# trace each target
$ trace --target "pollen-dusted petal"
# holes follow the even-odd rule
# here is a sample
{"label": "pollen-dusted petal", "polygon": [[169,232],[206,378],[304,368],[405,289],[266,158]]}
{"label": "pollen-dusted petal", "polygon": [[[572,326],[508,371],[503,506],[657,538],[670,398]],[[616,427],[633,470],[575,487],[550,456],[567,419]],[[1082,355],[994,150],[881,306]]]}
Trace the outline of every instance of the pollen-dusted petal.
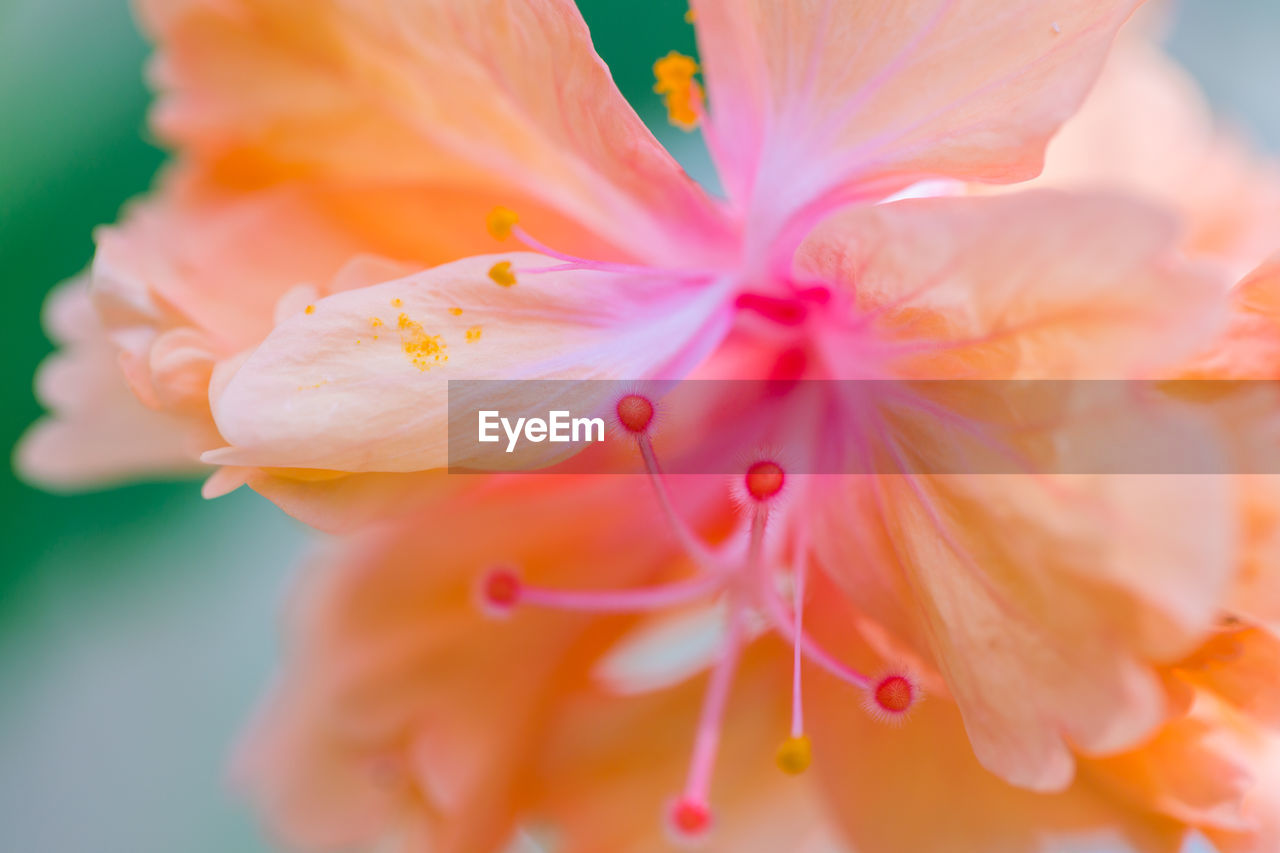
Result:
{"label": "pollen-dusted petal", "polygon": [[[288,317],[215,389],[213,407],[219,429],[231,447],[208,454],[208,460],[228,464],[349,471],[413,471],[441,467],[447,460],[450,379],[507,379],[501,399],[485,398],[486,407],[502,403],[528,415],[546,402],[519,379],[597,379],[668,378],[682,376],[718,344],[733,315],[724,303],[728,282],[688,283],[597,271],[568,271],[528,274],[518,288],[495,287],[488,274],[498,257],[474,257],[402,279],[340,293],[316,303],[315,314]],[[394,331],[384,329],[375,341],[369,333],[369,315],[383,309],[393,297],[403,300]],[[578,410],[606,409],[613,401],[593,397],[608,390],[586,382],[579,387]],[[544,464],[571,450],[566,444],[533,444],[505,459],[517,460],[526,449]],[[532,269],[552,265],[549,258],[525,254],[505,257],[502,262]],[[484,340],[468,347],[468,331],[483,327]],[[461,457],[448,460],[458,466],[480,461]],[[449,309],[464,307],[465,317]]]}
{"label": "pollen-dusted petal", "polygon": [[816,198],[838,192],[882,195],[921,178],[936,176],[1000,182],[1022,181],[1037,174],[1048,139],[1079,105],[1099,70],[1115,32],[1142,0],[1111,0],[1083,3],[1072,0],[902,0],[898,2],[776,2],[772,0],[694,0],[700,51],[713,110],[714,153],[732,193],[742,195],[750,186],[761,214],[782,219]]}
{"label": "pollen-dusted petal", "polygon": [[[141,0],[139,17],[162,50],[154,73],[161,95],[152,119],[159,134],[191,160],[218,172],[227,185],[260,186],[300,177],[345,186],[411,188],[463,186],[520,209],[531,225],[536,221],[520,199],[533,198],[632,257],[655,261],[726,250],[728,233],[719,210],[657,142],[614,85],[607,67],[594,51],[586,25],[572,0],[510,3],[505,0],[183,0]],[[477,236],[489,239],[477,218]]]}

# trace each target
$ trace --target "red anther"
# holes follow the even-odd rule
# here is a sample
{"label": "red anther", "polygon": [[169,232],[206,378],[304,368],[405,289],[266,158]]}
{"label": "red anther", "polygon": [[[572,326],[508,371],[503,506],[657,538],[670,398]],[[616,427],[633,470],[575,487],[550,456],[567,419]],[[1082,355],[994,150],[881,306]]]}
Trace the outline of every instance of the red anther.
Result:
{"label": "red anther", "polygon": [[638,394],[628,394],[617,401],[616,412],[619,421],[623,428],[634,434],[643,434],[651,426],[655,413],[654,404],[647,398]]}
{"label": "red anther", "polygon": [[745,485],[747,493],[753,500],[764,502],[774,497],[782,490],[785,480],[785,473],[782,467],[773,461],[764,460],[753,463],[748,469],[745,476]]}
{"label": "red anther", "polygon": [[752,293],[741,293],[736,297],[735,304],[738,309],[755,311],[770,320],[786,326],[796,326],[804,322],[808,314],[808,307],[795,299],[787,299]]}
{"label": "red anther", "polygon": [[678,798],[671,803],[668,816],[672,828],[679,836],[689,839],[694,839],[703,836],[710,830],[712,822],[712,814],[708,805],[700,800],[686,795]]}
{"label": "red anther", "polygon": [[482,580],[481,593],[485,605],[496,612],[506,612],[513,608],[519,601],[522,589],[522,583],[516,572],[508,568],[496,568],[489,571]]}
{"label": "red anther", "polygon": [[917,698],[917,689],[910,679],[900,674],[891,674],[880,679],[876,684],[873,691],[873,700],[880,710],[892,716],[899,716],[906,713],[913,705]]}

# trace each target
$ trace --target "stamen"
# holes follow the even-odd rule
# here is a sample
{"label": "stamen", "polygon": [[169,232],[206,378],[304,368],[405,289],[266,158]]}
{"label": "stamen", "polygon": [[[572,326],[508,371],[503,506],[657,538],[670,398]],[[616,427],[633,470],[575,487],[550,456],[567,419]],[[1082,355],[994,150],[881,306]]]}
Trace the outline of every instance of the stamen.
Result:
{"label": "stamen", "polygon": [[505,240],[511,235],[513,228],[519,223],[519,216],[511,209],[500,206],[493,209],[486,218],[486,228],[494,239]]}
{"label": "stamen", "polygon": [[637,446],[640,452],[648,476],[660,505],[679,542],[688,555],[697,563],[707,569],[714,575],[721,575],[723,570],[704,542],[695,535],[683,518],[676,511],[672,502],[650,438],[647,432],[636,435]]}
{"label": "stamen", "polygon": [[902,722],[923,696],[919,686],[908,674],[901,672],[892,672],[878,679],[868,694],[865,704],[868,712],[875,718],[882,722],[893,724]]}
{"label": "stamen", "polygon": [[794,565],[793,611],[795,628],[793,642],[792,722],[791,727],[792,740],[803,736],[804,730],[802,692],[802,647],[801,638],[804,634],[803,621],[805,586],[807,570],[807,557],[803,547],[798,547]]}
{"label": "stamen", "polygon": [[681,836],[691,839],[704,835],[711,827],[711,813],[708,804],[711,779],[717,754],[728,697],[744,640],[743,608],[740,602],[732,599],[729,604],[728,631],[718,660],[711,674],[700,717],[688,775],[683,794],[673,802],[670,812],[671,823]]}
{"label": "stamen", "polygon": [[790,775],[799,775],[809,768],[812,760],[812,746],[809,738],[804,735],[790,737],[779,746],[775,756],[776,763],[780,770]]}
{"label": "stamen", "polygon": [[672,51],[654,63],[653,69],[656,80],[654,91],[662,96],[668,112],[669,121],[674,125],[689,132],[697,127],[701,117],[703,97],[702,86],[693,78],[699,69],[698,63],[691,57]]}
{"label": "stamen", "polygon": [[513,286],[517,283],[517,279],[512,269],[512,263],[509,261],[502,261],[492,266],[488,273],[489,278],[499,285],[505,287],[509,287]]}
{"label": "stamen", "polygon": [[523,584],[516,571],[508,567],[494,567],[487,572],[480,578],[479,589],[481,607],[487,614],[496,618],[506,618],[520,601],[522,596]]}
{"label": "stamen", "polygon": [[770,460],[762,460],[754,463],[748,468],[744,478],[745,487],[747,495],[756,502],[763,503],[776,497],[782,490],[785,483],[785,472],[779,464]]}
{"label": "stamen", "polygon": [[616,405],[616,412],[619,423],[627,431],[633,434],[641,434],[646,433],[653,422],[655,414],[654,404],[647,398],[642,395],[631,393],[621,398]]}
{"label": "stamen", "polygon": [[703,576],[691,580],[646,588],[615,591],[595,591],[557,590],[527,586],[523,587],[519,597],[520,603],[560,610],[591,612],[638,612],[662,609],[684,605],[715,592],[721,585],[720,578]]}
{"label": "stamen", "polygon": [[668,807],[668,820],[671,831],[679,839],[685,841],[694,841],[705,837],[711,828],[713,821],[713,816],[709,805],[704,801],[685,796],[673,799]]}
{"label": "stamen", "polygon": [[863,691],[870,691],[875,683],[874,679],[843,663],[803,631],[797,630],[785,605],[772,585],[771,579],[767,575],[760,578],[760,589],[768,614],[779,631],[791,642],[799,641],[803,655],[833,676]]}

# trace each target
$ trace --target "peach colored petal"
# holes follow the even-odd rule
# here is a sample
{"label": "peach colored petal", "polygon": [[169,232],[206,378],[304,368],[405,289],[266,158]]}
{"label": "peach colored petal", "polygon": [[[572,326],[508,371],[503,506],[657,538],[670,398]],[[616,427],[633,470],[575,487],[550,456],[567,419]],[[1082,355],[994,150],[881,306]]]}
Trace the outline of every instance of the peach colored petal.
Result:
{"label": "peach colored petal", "polygon": [[[627,697],[584,691],[565,703],[540,754],[535,773],[542,781],[532,811],[533,818],[550,820],[568,852],[646,853],[674,846],[662,820],[670,798],[683,784],[692,738],[678,734],[695,727],[706,679],[700,675],[667,690]],[[772,642],[754,644],[744,655],[721,740],[721,755],[712,792],[715,809],[714,832],[697,848],[710,851],[834,850],[827,818],[820,808],[811,778],[793,778],[778,771],[770,752],[788,731],[787,711],[789,652]]]}
{"label": "peach colored petal", "polygon": [[[857,310],[871,318],[877,337],[908,345],[880,357],[881,374],[920,378],[1051,379],[1137,378],[1168,368],[1210,341],[1225,318],[1217,276],[1176,261],[1174,225],[1159,211],[1116,197],[1035,192],[979,199],[936,199],[898,202],[844,213],[818,228],[802,247],[796,263],[800,274],[833,283],[853,296]],[[833,353],[833,369],[854,375],[859,361],[877,357],[877,351],[861,352],[858,335],[848,336],[849,353]]]}
{"label": "peach colored petal", "polygon": [[1255,154],[1236,131],[1219,126],[1194,80],[1159,49],[1140,35],[1121,38],[1096,86],[1080,112],[1068,122],[1049,146],[1045,171],[1031,185],[1078,189],[1124,190],[1175,209],[1188,225],[1185,246],[1191,253],[1221,259],[1241,276],[1274,250],[1280,227],[1280,166]]}
{"label": "peach colored petal", "polygon": [[1025,180],[1039,172],[1047,140],[1076,109],[1099,70],[1114,34],[1141,0],[1118,0],[1081,3],[1064,0],[935,0],[777,3],[766,0],[693,0],[711,104],[712,147],[733,193],[758,201],[757,215],[787,215],[818,198],[883,196],[919,179],[936,176],[998,182]]}
{"label": "peach colored petal", "polygon": [[[729,316],[721,284],[681,284],[639,274],[580,271],[535,273],[555,263],[533,254],[470,258],[411,277],[333,296],[279,325],[228,380],[214,399],[215,418],[231,448],[208,455],[206,460],[227,464],[362,471],[414,471],[444,466],[447,459],[447,388],[449,379],[630,378],[683,375],[720,341]],[[514,263],[518,284],[504,288],[491,279],[488,272],[498,263]],[[545,399],[511,399],[515,408],[546,404]],[[511,393],[538,393],[514,382]],[[482,334],[477,341],[465,333],[478,326]]]}
{"label": "peach colored petal", "polygon": [[722,250],[725,236],[717,210],[654,139],[617,90],[592,46],[585,23],[570,0],[545,0],[516,4],[490,0],[378,0],[357,4],[327,0],[203,0],[177,3],[147,0],[138,5],[144,24],[163,49],[152,74],[163,94],[153,119],[160,135],[225,180],[244,186],[295,178],[369,187],[423,185],[505,188],[536,197],[640,258],[704,255]]}
{"label": "peach colored petal", "polygon": [[892,548],[887,564],[883,554],[853,555],[842,535],[850,507],[842,494],[830,494],[813,535],[826,569],[842,581],[846,594],[877,622],[882,599],[897,594],[906,600],[885,609],[906,648],[935,660],[959,706],[979,762],[1012,783],[1040,790],[1062,790],[1073,776],[1072,747],[1099,753],[1131,748],[1163,721],[1168,713],[1163,687],[1150,665],[1187,654],[1210,625],[1226,594],[1230,572],[1228,498],[1224,487],[1206,489],[1202,482],[1172,484],[1167,477],[1043,478],[993,475],[965,477],[882,477],[873,504]]}
{"label": "peach colored petal", "polygon": [[[1234,630],[1224,630],[1209,638],[1193,655],[1178,663],[1176,672],[1183,681],[1210,693],[1261,724],[1280,729],[1280,684],[1274,676],[1280,669],[1280,637],[1263,629],[1247,628]],[[1273,563],[1271,573],[1276,574]]]}
{"label": "peach colored petal", "polygon": [[811,680],[810,716],[815,747],[815,762],[832,815],[856,849],[932,853],[1039,853],[1063,849],[1122,849],[1153,853],[1173,853],[1180,850],[1185,830],[1169,819],[1124,807],[1090,784],[1078,782],[1062,793],[1040,794],[1014,788],[983,768],[974,758],[954,706],[944,698],[926,698],[901,727],[891,728],[845,708],[856,699],[847,689],[822,677]]}
{"label": "peach colored petal", "polygon": [[141,473],[153,476],[192,476],[204,469],[194,459],[212,426],[206,421],[190,421],[145,407],[132,393],[120,375],[116,352],[92,309],[86,279],[76,279],[54,289],[45,306],[45,322],[51,336],[63,349],[43,362],[36,379],[38,398],[52,413],[29,430],[15,450],[15,467],[27,478],[48,488],[69,489],[107,486]]}
{"label": "peach colored petal", "polygon": [[[550,729],[560,723],[563,697],[587,686],[592,664],[629,624],[630,616],[595,618],[527,608],[498,621],[481,612],[476,584],[493,565],[515,565],[530,582],[552,586],[610,586],[657,582],[685,568],[668,536],[652,535],[662,522],[652,502],[635,505],[631,478],[528,478],[485,482],[396,524],[351,539],[330,559],[312,569],[296,607],[285,677],[241,752],[241,774],[277,829],[292,840],[326,848],[383,839],[410,820],[429,821],[434,850],[467,852],[498,847],[525,805],[545,782],[533,771]],[[564,518],[579,518],[583,526],[562,524]]]}

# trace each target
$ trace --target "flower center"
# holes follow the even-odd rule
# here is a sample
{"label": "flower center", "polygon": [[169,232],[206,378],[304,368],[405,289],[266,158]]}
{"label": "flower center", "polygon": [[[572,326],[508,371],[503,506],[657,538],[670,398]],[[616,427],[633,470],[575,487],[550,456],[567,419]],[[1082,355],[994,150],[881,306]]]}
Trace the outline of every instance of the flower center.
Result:
{"label": "flower center", "polygon": [[[688,579],[651,587],[613,591],[550,589],[524,584],[516,570],[506,566],[492,568],[480,578],[478,590],[482,608],[493,616],[509,616],[517,607],[530,606],[594,613],[641,612],[677,607],[721,596],[727,604],[723,638],[711,670],[696,729],[684,790],[668,804],[667,824],[676,835],[690,840],[706,834],[713,824],[710,791],[720,734],[737,665],[748,640],[746,624],[753,611],[792,645],[791,730],[776,749],[775,760],[780,770],[791,775],[804,772],[811,762],[813,748],[803,723],[802,659],[806,659],[862,691],[867,712],[888,723],[903,719],[922,696],[917,684],[906,672],[893,672],[876,679],[847,666],[819,644],[803,627],[808,549],[799,544],[789,560],[780,560],[766,553],[765,538],[770,525],[784,521],[779,500],[794,486],[779,460],[763,456],[746,465],[738,485],[745,517],[738,537],[716,548],[703,541],[675,510],[650,437],[659,410],[654,400],[641,393],[626,393],[617,399],[614,410],[619,423],[634,440],[655,496],[676,541],[699,569]],[[790,603],[779,593],[779,581],[790,581]],[[806,537],[797,534],[793,539],[804,544]]]}

